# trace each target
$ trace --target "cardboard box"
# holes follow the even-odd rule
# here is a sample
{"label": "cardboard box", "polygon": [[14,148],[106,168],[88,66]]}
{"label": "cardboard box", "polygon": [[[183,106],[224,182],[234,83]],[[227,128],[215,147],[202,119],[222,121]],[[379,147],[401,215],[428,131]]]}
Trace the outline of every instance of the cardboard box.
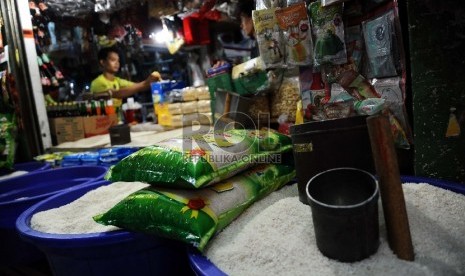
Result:
{"label": "cardboard box", "polygon": [[127,124],[121,124],[123,125],[118,125],[114,126],[109,129],[110,137],[110,141],[112,146],[115,145],[121,145],[126,144],[131,142],[130,129],[129,125]]}
{"label": "cardboard box", "polygon": [[84,136],[86,137],[90,137],[103,134],[108,134],[109,132],[110,127],[111,127],[118,124],[118,119],[116,114],[110,114],[112,115],[102,116],[98,116],[82,117],[83,119],[84,131]]}
{"label": "cardboard box", "polygon": [[83,117],[61,117],[59,118],[55,118],[49,119],[49,123],[50,127],[52,142],[53,145],[57,145],[62,143],[67,142],[75,141],[80,139],[85,138],[84,132]]}

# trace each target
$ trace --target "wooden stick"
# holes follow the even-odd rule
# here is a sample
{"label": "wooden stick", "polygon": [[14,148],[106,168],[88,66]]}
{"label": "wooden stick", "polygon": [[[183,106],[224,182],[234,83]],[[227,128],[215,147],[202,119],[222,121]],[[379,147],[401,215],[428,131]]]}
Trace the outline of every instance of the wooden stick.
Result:
{"label": "wooden stick", "polygon": [[388,242],[390,247],[399,259],[414,261],[414,253],[403,191],[399,171],[398,163],[392,134],[389,122],[387,117],[380,115],[367,117],[367,123],[373,157],[379,181],[380,191],[387,230]]}
{"label": "wooden stick", "polygon": [[223,116],[224,118],[228,118],[229,116],[231,102],[231,98],[232,98],[230,94],[231,93],[226,93],[226,96],[224,106]]}

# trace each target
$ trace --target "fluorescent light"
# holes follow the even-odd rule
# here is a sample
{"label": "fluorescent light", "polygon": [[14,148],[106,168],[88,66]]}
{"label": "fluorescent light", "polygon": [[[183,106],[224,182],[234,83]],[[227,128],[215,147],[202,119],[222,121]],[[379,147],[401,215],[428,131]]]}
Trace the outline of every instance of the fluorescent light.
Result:
{"label": "fluorescent light", "polygon": [[155,33],[152,33],[148,36],[152,39],[157,43],[161,43],[160,44],[168,42],[173,40],[173,33],[165,29],[163,29]]}

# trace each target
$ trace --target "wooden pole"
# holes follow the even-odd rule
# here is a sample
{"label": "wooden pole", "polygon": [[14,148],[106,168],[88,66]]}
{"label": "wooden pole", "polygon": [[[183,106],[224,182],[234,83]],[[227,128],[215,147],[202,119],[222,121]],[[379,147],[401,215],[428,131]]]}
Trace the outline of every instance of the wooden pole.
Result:
{"label": "wooden pole", "polygon": [[228,118],[229,116],[231,101],[231,97],[230,93],[226,93],[226,96],[224,106],[223,116],[224,118]]}
{"label": "wooden pole", "polygon": [[380,192],[381,196],[386,226],[389,245],[398,258],[409,261],[414,261],[414,253],[403,191],[399,171],[398,163],[392,134],[388,118],[382,115],[375,115],[367,118],[367,123],[373,157],[379,181]]}

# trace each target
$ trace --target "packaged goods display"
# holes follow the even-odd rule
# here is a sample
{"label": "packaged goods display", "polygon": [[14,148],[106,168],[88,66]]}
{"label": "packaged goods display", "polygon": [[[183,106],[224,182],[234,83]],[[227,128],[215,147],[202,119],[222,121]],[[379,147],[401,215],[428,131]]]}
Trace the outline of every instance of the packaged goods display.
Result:
{"label": "packaged goods display", "polygon": [[283,41],[282,32],[277,24],[276,13],[275,15],[276,8],[270,8],[272,9],[258,10],[254,10],[252,14],[261,58],[263,59],[266,68],[281,67],[284,63],[284,45]]}
{"label": "packaged goods display", "polygon": [[155,106],[156,113],[158,117],[158,123],[163,126],[172,127],[179,127],[192,125],[195,123],[210,125],[212,124],[211,120],[205,120],[201,114],[211,113],[212,107],[212,103],[210,93],[207,86],[192,87],[191,86],[180,89],[175,89],[165,92],[163,97]]}
{"label": "packaged goods display", "polygon": [[225,179],[252,166],[254,163],[272,159],[282,152],[288,151],[292,148],[290,137],[268,130],[248,130],[235,129],[226,131],[211,131],[207,133],[193,133],[185,134],[181,137],[168,139],[153,146],[144,148],[130,155],[111,168],[105,179],[112,181],[141,181],[171,188],[177,187],[190,188],[200,188]]}
{"label": "packaged goods display", "polygon": [[287,52],[286,60],[289,65],[311,65],[313,62],[313,56],[312,51],[313,45],[312,36],[305,3],[301,2],[299,3],[276,11],[277,20],[280,27],[283,32],[283,36],[286,43],[286,54]]}
{"label": "packaged goods display", "polygon": [[[398,133],[405,133],[406,139],[396,140],[396,146],[407,149],[413,141],[405,107],[405,90],[406,63],[403,50],[402,36],[397,4],[393,1],[380,1],[365,3],[349,1],[256,1],[252,16],[260,56],[234,66],[232,72],[228,72],[231,66],[221,71],[221,78],[225,80],[224,84],[214,83],[213,79],[220,76],[211,76],[208,85],[211,94],[215,95],[218,89],[224,89],[249,98],[267,96],[271,107],[269,113],[273,123],[282,115],[287,115],[287,122],[294,123],[297,118],[299,122],[323,121],[365,114],[374,114],[382,112],[392,115],[392,130]],[[399,97],[397,102],[366,99]],[[295,78],[284,77],[294,70],[298,71]],[[256,114],[250,114],[251,119],[256,121]],[[387,89],[388,84],[393,84],[391,90]],[[396,77],[399,81],[397,86],[395,82]],[[213,69],[220,70],[221,66]]]}

